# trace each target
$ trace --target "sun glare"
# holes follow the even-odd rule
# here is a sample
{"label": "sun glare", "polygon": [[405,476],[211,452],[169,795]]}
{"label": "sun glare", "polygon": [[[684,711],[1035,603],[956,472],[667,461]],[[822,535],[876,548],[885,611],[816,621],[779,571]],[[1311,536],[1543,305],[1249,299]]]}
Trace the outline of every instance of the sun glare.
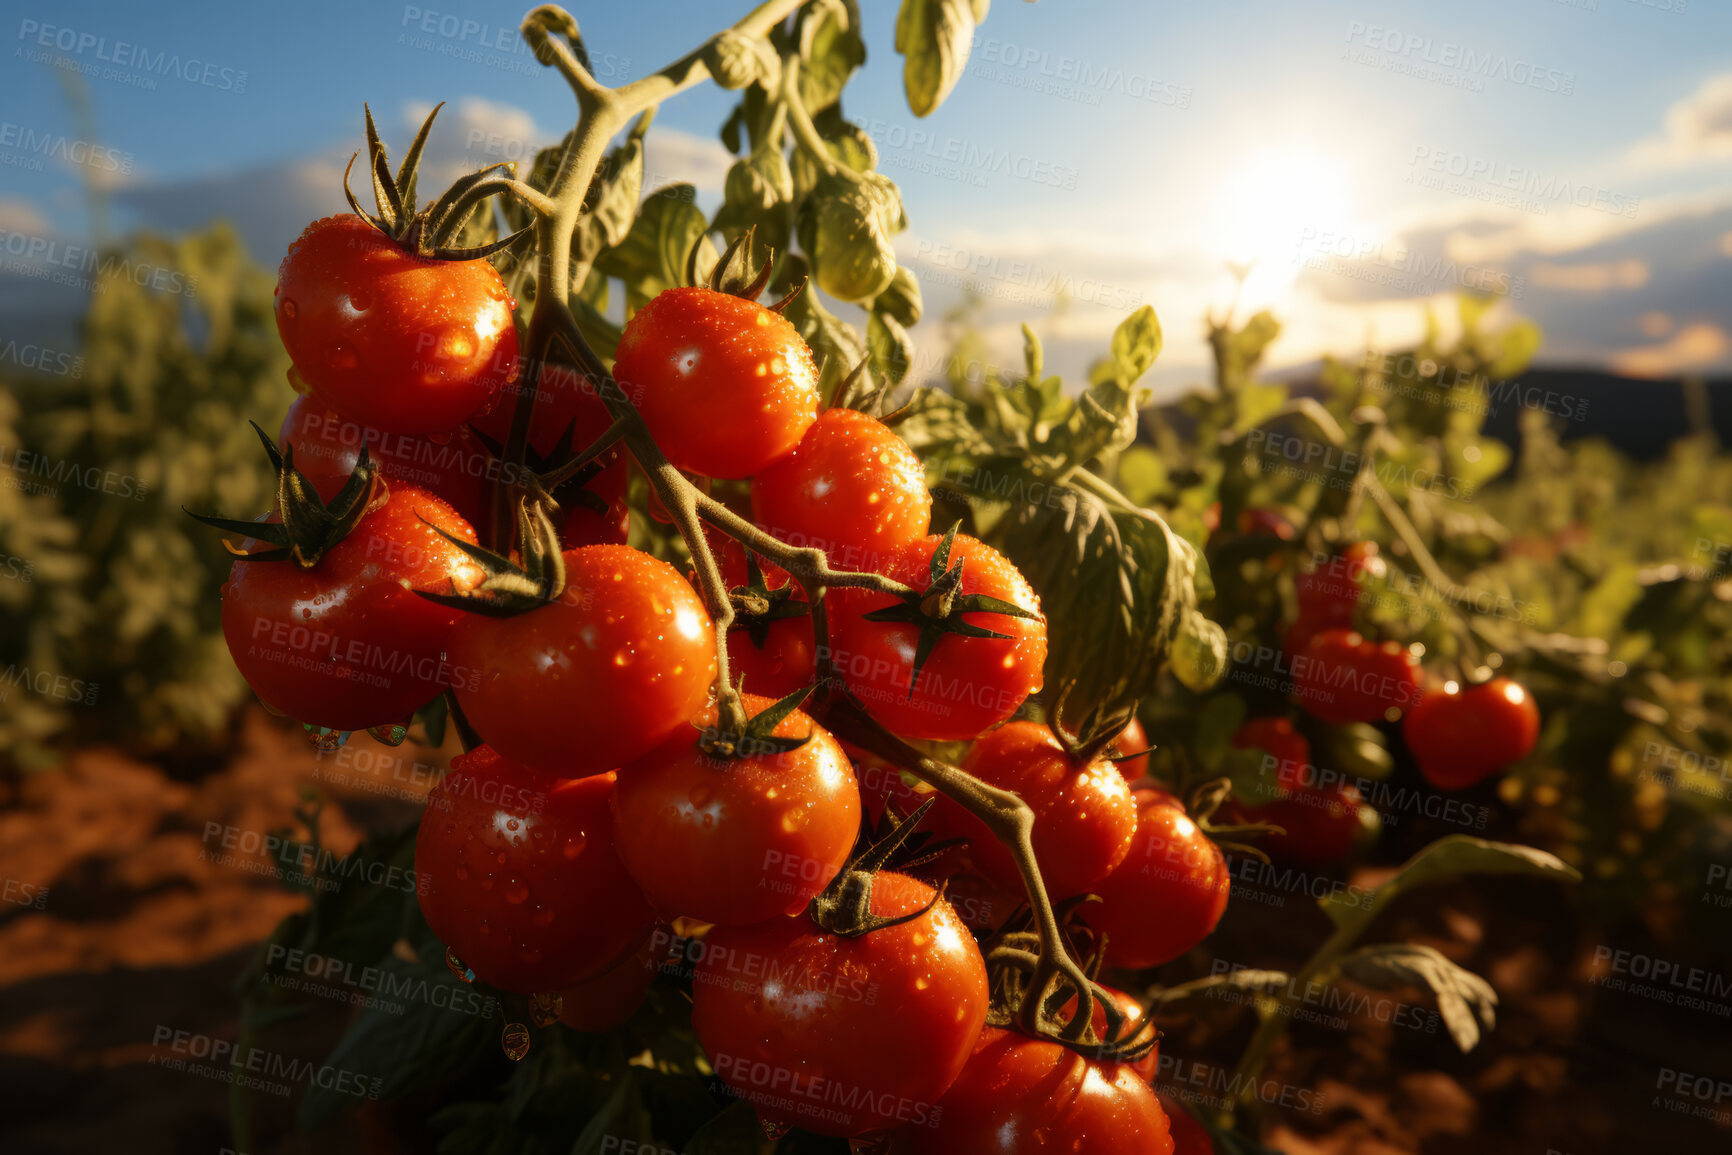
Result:
{"label": "sun glare", "polygon": [[1217,187],[1217,247],[1224,261],[1252,267],[1244,285],[1242,304],[1253,309],[1278,302],[1290,289],[1300,268],[1298,260],[1308,244],[1315,245],[1320,236],[1346,228],[1351,207],[1345,167],[1338,157],[1307,143],[1291,142],[1259,147],[1228,168]]}

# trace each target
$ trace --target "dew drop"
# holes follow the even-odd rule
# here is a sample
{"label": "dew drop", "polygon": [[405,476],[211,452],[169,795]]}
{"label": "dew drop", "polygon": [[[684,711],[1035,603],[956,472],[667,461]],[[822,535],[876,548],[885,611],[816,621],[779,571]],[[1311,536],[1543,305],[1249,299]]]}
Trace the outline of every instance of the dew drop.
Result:
{"label": "dew drop", "polygon": [[508,1023],[502,1032],[501,1041],[502,1049],[507,1058],[514,1062],[520,1061],[530,1052],[531,1036],[527,1026],[520,1023]]}
{"label": "dew drop", "polygon": [[688,794],[689,801],[693,807],[701,808],[707,805],[713,797],[713,791],[707,783],[699,782],[692,787]]}
{"label": "dew drop", "polygon": [[340,371],[346,371],[355,369],[359,363],[358,357],[354,351],[345,345],[338,344],[333,346],[330,352],[328,362],[332,369]]}
{"label": "dew drop", "polygon": [[513,905],[520,905],[527,901],[530,892],[527,883],[520,877],[514,874],[507,877],[504,888],[504,896],[507,902]]}
{"label": "dew drop", "polygon": [[291,299],[285,299],[281,306],[283,315],[286,320],[292,321],[297,317],[298,311],[298,305]]}
{"label": "dew drop", "polygon": [[585,832],[579,831],[568,836],[561,849],[563,856],[568,860],[575,860],[585,849],[587,842],[587,836]]}

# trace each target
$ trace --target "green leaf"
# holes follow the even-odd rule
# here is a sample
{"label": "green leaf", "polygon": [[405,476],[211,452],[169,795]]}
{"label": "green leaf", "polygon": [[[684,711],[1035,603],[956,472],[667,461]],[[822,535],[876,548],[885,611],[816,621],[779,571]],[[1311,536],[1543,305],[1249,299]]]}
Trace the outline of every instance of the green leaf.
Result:
{"label": "green leaf", "polygon": [[636,1067],[627,1067],[614,1093],[582,1130],[571,1150],[571,1155],[608,1155],[623,1148],[655,1150],[658,1145],[650,1113],[643,1102],[643,1069]]}
{"label": "green leaf", "polygon": [[1199,762],[1210,771],[1216,771],[1231,745],[1231,739],[1248,713],[1244,699],[1234,693],[1223,693],[1209,698],[1198,717],[1195,742],[1195,752]]}
{"label": "green leaf", "polygon": [[975,8],[968,0],[903,0],[896,24],[894,49],[905,57],[904,80],[909,106],[917,117],[926,117],[942,103],[964,71],[976,25]]}
{"label": "green leaf", "polygon": [[1168,475],[1159,455],[1152,449],[1143,445],[1132,445],[1124,450],[1118,459],[1117,488],[1133,501],[1141,505],[1149,504],[1169,487]]}
{"label": "green leaf", "polygon": [[592,262],[604,251],[618,245],[628,236],[637,215],[644,175],[643,137],[633,132],[620,146],[609,153],[591,186],[587,201],[587,211],[579,220],[571,242],[573,259]]}
{"label": "green leaf", "polygon": [[915,357],[915,347],[906,330],[895,319],[874,311],[868,318],[867,340],[872,356],[872,366],[875,372],[886,378],[893,384],[900,384],[907,375]]}
{"label": "green leaf", "polygon": [[[343,1081],[332,1079],[328,1088],[315,1081],[300,1104],[297,1121],[303,1131],[315,1131],[361,1101],[351,1089],[355,1080],[378,1080],[378,1098],[389,1099],[416,1088],[427,1087],[466,1068],[498,1045],[498,1017],[466,1013],[454,1008],[472,1005],[481,998],[449,973],[441,961],[410,964],[391,954],[378,964],[385,977],[383,989],[446,990],[444,994],[405,999],[401,1015],[376,1006],[363,1007],[325,1061],[326,1066],[351,1075]],[[443,953],[436,943],[425,953]]]}
{"label": "green leaf", "polygon": [[622,278],[627,284],[628,308],[633,311],[656,294],[683,282],[687,252],[701,240],[708,258],[701,254],[697,266],[701,273],[714,265],[717,257],[706,236],[708,221],[694,203],[696,192],[692,185],[677,184],[659,189],[644,202],[625,239],[598,259],[596,267],[606,275]]}
{"label": "green leaf", "polygon": [[805,108],[815,115],[836,103],[852,73],[866,61],[866,47],[859,33],[859,14],[853,3],[826,0],[812,5],[802,14],[798,31],[802,66],[799,77],[800,97]]}
{"label": "green leaf", "polygon": [[1130,386],[1143,376],[1154,363],[1162,349],[1163,337],[1160,324],[1152,306],[1143,305],[1118,326],[1111,341],[1111,355],[1125,386]]}
{"label": "green leaf", "polygon": [[1339,927],[1367,926],[1376,913],[1391,901],[1413,888],[1470,874],[1524,874],[1573,882],[1581,880],[1578,870],[1547,852],[1521,845],[1494,842],[1465,835],[1449,835],[1430,844],[1406,863],[1396,874],[1368,895],[1333,894],[1319,900],[1319,905]]}
{"label": "green leaf", "polygon": [[1454,963],[1431,946],[1399,943],[1370,946],[1347,956],[1336,965],[1341,976],[1362,985],[1382,990],[1421,986],[1434,992],[1443,1021],[1461,1052],[1471,1051],[1480,1040],[1482,1028],[1489,1031],[1495,1024],[1496,992],[1486,980]]}
{"label": "green leaf", "polygon": [[697,1130],[685,1146],[683,1155],[766,1155],[775,1145],[764,1138],[755,1112],[747,1102],[739,1101],[719,1113]]}

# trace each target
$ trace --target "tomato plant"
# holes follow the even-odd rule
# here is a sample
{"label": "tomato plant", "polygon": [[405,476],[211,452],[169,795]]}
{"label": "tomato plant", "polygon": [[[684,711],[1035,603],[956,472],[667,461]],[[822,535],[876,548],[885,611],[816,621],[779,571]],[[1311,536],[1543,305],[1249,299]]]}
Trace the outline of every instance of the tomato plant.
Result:
{"label": "tomato plant", "polygon": [[1540,714],[1531,694],[1521,684],[1508,678],[1498,678],[1465,688],[1452,681],[1425,697],[1406,717],[1403,733],[1427,781],[1441,789],[1460,789],[1472,785],[1522,759],[1532,751],[1540,731]]}
{"label": "tomato plant", "polygon": [[[1212,931],[1226,908],[1231,880],[1223,853],[1185,812],[1161,794],[1139,790],[1137,822],[1130,847],[1117,868],[1093,888],[1101,904],[1086,908],[1081,916],[1093,928],[1108,937],[1108,960],[1121,967],[1140,968],[1164,963],[1188,951]],[[1148,910],[1162,910],[1161,919],[1147,918]]]}

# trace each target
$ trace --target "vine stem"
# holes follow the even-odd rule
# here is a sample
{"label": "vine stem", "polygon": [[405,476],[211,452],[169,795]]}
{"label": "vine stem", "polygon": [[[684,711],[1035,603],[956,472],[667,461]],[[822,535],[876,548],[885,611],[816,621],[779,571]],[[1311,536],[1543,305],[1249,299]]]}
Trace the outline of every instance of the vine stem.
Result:
{"label": "vine stem", "polygon": [[[705,50],[728,33],[760,39],[809,0],[767,0],[727,30],[658,72],[614,89],[598,84],[563,35],[576,43],[576,22],[559,8],[544,5],[524,19],[523,34],[543,62],[555,66],[570,83],[579,108],[579,122],[563,153],[549,189],[553,212],[539,215],[535,232],[539,255],[535,295],[527,339],[528,355],[506,450],[507,461],[521,469],[540,371],[557,341],[567,349],[615,421],[607,436],[625,442],[687,545],[713,619],[716,641],[718,722],[724,726],[745,724],[745,708],[728,676],[727,633],[734,617],[731,600],[702,525],[706,522],[782,567],[801,583],[816,611],[828,588],[860,588],[901,596],[912,591],[881,573],[833,570],[823,550],[788,546],[700,490],[671,463],[654,440],[631,398],[587,343],[570,310],[572,238],[607,142],[633,117],[709,77]],[[1033,811],[1018,795],[986,784],[957,767],[917,750],[876,723],[830,676],[810,709],[816,719],[839,735],[913,773],[980,819],[1014,855],[1042,943],[1019,1023],[1029,1034],[1051,1037],[1041,1019],[1048,990],[1060,976],[1076,986],[1078,1007],[1058,1037],[1079,1041],[1089,1029],[1094,1005],[1107,997],[1069,953],[1032,848]],[[818,136],[795,95],[787,104],[795,136]],[[829,160],[819,138],[817,160]]]}

